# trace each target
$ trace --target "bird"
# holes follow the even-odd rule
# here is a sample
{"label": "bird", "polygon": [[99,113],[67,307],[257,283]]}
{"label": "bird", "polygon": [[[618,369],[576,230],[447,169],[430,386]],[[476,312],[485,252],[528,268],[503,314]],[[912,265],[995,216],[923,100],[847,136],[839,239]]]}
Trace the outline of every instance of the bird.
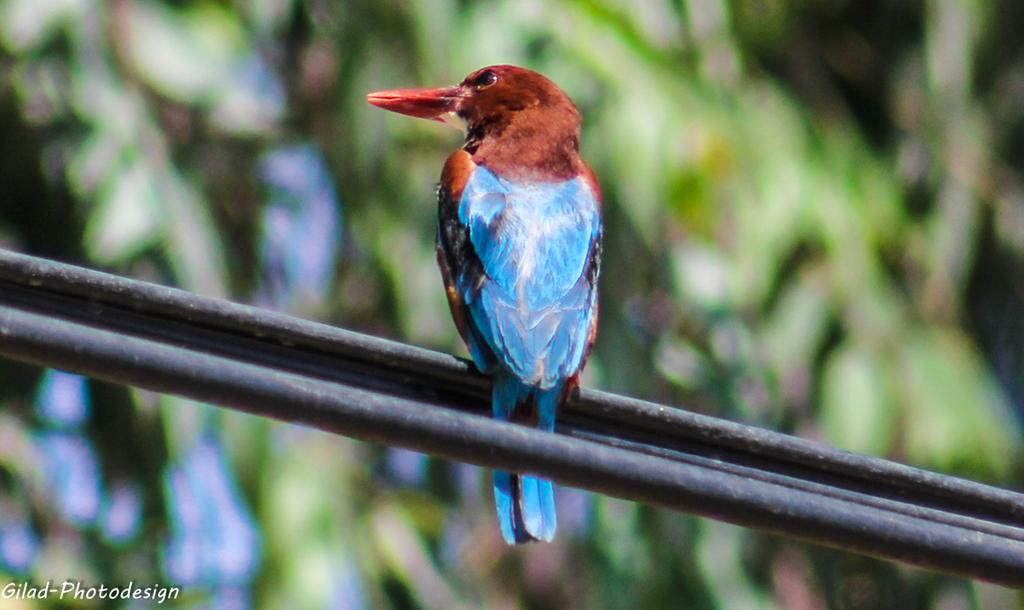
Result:
{"label": "bird", "polygon": [[[595,174],[579,155],[581,114],[570,98],[552,81],[535,71],[511,65],[492,65],[472,72],[457,85],[439,88],[394,89],[369,93],[366,100],[375,107],[418,118],[463,124],[466,142],[445,161],[437,191],[438,208],[437,257],[453,320],[478,370],[492,377],[492,417],[553,432],[558,409],[579,386],[579,378],[593,346],[598,324],[598,283],[603,236],[601,192]],[[552,482],[526,473],[493,472],[494,495],[501,533],[508,545],[553,539],[557,523]]]}

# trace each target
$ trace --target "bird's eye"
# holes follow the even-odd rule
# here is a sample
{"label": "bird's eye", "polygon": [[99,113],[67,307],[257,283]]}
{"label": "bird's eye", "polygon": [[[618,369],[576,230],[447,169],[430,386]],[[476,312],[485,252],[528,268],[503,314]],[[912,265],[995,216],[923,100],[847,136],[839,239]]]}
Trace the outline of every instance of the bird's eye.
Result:
{"label": "bird's eye", "polygon": [[496,74],[488,70],[483,72],[475,77],[472,81],[473,86],[478,89],[483,89],[488,87],[497,82],[498,78]]}

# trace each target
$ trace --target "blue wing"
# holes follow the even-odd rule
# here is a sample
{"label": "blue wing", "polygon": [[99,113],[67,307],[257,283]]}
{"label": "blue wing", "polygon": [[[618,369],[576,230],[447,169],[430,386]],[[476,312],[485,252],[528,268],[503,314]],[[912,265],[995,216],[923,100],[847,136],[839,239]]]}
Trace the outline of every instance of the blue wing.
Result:
{"label": "blue wing", "polygon": [[589,331],[596,312],[596,279],[601,229],[599,203],[583,177],[554,183],[523,184],[501,179],[482,166],[477,166],[464,186],[457,210],[457,220],[467,235],[477,261],[462,265],[452,279],[468,314],[470,349],[477,366],[486,371],[498,363],[524,383],[539,388],[550,388],[579,372],[586,355]]}
{"label": "blue wing", "polygon": [[[555,183],[523,184],[501,179],[485,168],[473,163],[466,151],[456,151],[446,163],[439,190],[438,257],[454,319],[479,369],[495,373],[492,406],[496,419],[515,419],[518,405],[533,404],[522,415],[544,430],[553,431],[556,410],[568,380],[582,369],[596,325],[596,289],[601,239],[599,201],[592,178],[579,178]],[[511,544],[533,540],[551,540],[557,524],[552,482],[526,474],[494,473],[494,488],[497,511],[504,539]]]}

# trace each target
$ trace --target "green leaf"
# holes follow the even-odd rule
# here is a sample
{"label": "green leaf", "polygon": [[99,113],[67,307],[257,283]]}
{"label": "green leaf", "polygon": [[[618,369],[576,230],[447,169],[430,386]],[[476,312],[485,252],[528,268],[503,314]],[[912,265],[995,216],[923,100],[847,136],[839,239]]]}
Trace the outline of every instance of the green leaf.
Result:
{"label": "green leaf", "polygon": [[89,217],[85,234],[86,248],[92,258],[100,262],[109,264],[123,261],[158,240],[162,233],[163,227],[158,211],[159,207],[158,195],[151,176],[142,163],[132,162],[126,167],[112,175],[107,186],[100,194],[98,206]]}
{"label": "green leaf", "polygon": [[922,467],[989,479],[1008,476],[1015,459],[1020,456],[1021,442],[1004,397],[970,341],[956,328],[919,330],[904,345],[901,357],[901,377],[904,381],[906,408],[906,451],[911,462]]}
{"label": "green leaf", "polygon": [[201,3],[186,11],[176,11],[157,3],[140,2],[131,4],[130,22],[129,57],[145,80],[165,96],[182,102],[191,103],[207,100],[226,84],[231,82],[234,71],[240,63],[243,56],[245,35],[235,15],[214,5]]}
{"label": "green leaf", "polygon": [[44,44],[63,21],[71,18],[88,4],[83,0],[10,0],[0,3],[0,41],[11,50],[18,52],[24,52]]}
{"label": "green leaf", "polygon": [[825,366],[823,373],[821,399],[821,425],[826,438],[835,445],[848,450],[876,455],[885,455],[890,449],[894,435],[895,405],[886,399],[886,379],[882,367],[874,356],[854,344],[848,342],[832,353]]}

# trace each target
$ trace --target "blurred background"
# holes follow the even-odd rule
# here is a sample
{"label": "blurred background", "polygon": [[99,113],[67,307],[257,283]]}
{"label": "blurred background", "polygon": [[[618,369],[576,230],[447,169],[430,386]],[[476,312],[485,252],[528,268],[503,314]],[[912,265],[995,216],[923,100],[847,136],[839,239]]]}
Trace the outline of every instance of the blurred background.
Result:
{"label": "blurred background", "polygon": [[[603,183],[606,223],[600,331],[584,384],[778,430],[927,468],[1014,488],[1024,485],[1024,118],[1024,4],[1011,0],[645,0],[249,0],[0,0],[0,247],[68,261],[464,355],[448,314],[433,253],[436,183],[445,156],[462,143],[457,131],[370,108],[364,93],[382,88],[447,85],[485,64],[514,62],[546,73],[572,96],[584,114],[583,152]],[[0,583],[73,579],[96,584],[159,583],[182,586],[181,608],[935,608],[945,610],[1022,607],[1020,596],[1007,590],[767,536],[727,525],[564,488],[558,490],[560,527],[554,543],[509,549],[500,539],[485,471],[162,396],[4,361],[0,363]]]}

